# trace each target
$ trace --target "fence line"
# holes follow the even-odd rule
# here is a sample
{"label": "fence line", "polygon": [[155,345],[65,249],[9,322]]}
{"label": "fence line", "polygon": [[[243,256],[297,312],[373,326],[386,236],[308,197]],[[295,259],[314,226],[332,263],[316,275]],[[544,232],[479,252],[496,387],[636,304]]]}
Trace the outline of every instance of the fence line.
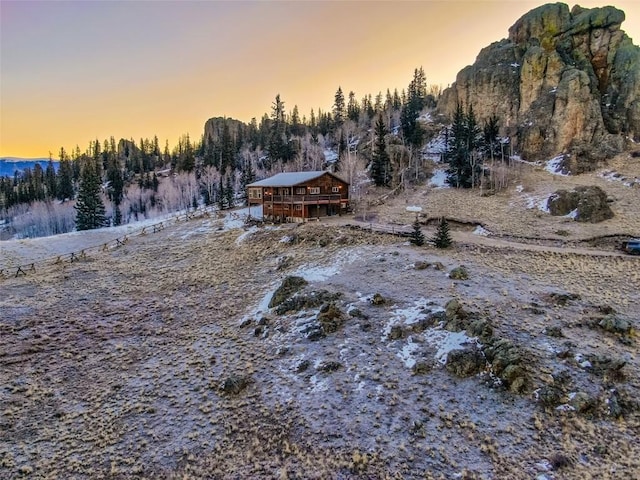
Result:
{"label": "fence line", "polygon": [[[170,224],[176,224],[182,221],[188,222],[193,219],[200,218],[210,218],[212,212],[217,211],[215,207],[202,207],[195,210],[185,212],[151,225],[147,225],[139,229],[124,235],[100,244],[87,247],[79,250],[57,255],[37,261],[13,266],[0,266],[0,280],[12,277],[26,276],[28,273],[33,274],[37,272],[36,265],[39,269],[41,268],[77,262],[86,259],[88,251],[96,250],[98,252],[103,252],[124,246],[128,243],[129,237],[136,236],[143,236],[149,233],[156,233],[162,231]],[[241,216],[234,212],[229,212],[233,219]],[[217,217],[224,218],[224,215]]]}

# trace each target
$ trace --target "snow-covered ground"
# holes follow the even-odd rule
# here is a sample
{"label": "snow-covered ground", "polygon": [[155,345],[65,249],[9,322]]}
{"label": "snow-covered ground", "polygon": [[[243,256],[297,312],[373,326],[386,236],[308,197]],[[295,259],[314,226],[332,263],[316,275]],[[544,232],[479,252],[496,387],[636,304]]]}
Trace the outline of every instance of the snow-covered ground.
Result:
{"label": "snow-covered ground", "polygon": [[553,194],[533,194],[525,192],[523,185],[516,185],[516,192],[520,194],[521,197],[524,201],[527,209],[537,209],[542,212],[549,213],[548,204],[549,199]]}
{"label": "snow-covered ground", "polygon": [[[56,260],[57,256],[64,256],[92,249],[102,249],[104,245],[113,246],[129,237],[152,233],[156,229],[165,228],[169,225],[184,221],[185,212],[177,212],[160,218],[142,220],[115,227],[108,227],[85,231],[76,231],[49,237],[0,241],[0,269],[6,268],[10,269],[22,265],[52,260]],[[216,220],[217,212],[214,208],[207,211],[211,217],[203,223],[193,224],[188,228],[178,229],[178,236],[183,240],[193,235],[208,233],[216,230],[223,231],[243,227],[249,214],[254,218],[261,218],[262,213],[260,208],[254,206],[225,211],[222,218]],[[189,213],[199,217],[203,211]]]}
{"label": "snow-covered ground", "polygon": [[557,175],[564,176],[568,176],[569,173],[565,171],[563,167],[563,163],[565,159],[565,155],[559,155],[545,162],[545,170],[552,174]]}
{"label": "snow-covered ground", "polygon": [[440,168],[434,170],[432,177],[429,183],[429,185],[435,188],[448,188],[449,186],[447,182],[447,174],[445,169]]}
{"label": "snow-covered ground", "polygon": [[[8,362],[0,372],[1,383],[8,386],[0,401],[6,420],[2,462],[12,471],[28,472],[36,464],[40,474],[59,478],[108,476],[153,477],[155,473],[233,472],[238,478],[279,477],[286,461],[288,477],[317,478],[422,478],[431,471],[446,478],[550,478],[558,474],[549,466],[560,446],[539,438],[562,439],[562,452],[591,451],[604,441],[615,446],[606,456],[586,456],[571,468],[599,475],[626,462],[638,462],[634,417],[624,418],[625,429],[614,419],[572,416],[570,395],[546,411],[534,393],[554,381],[555,371],[572,377],[569,392],[609,392],[586,365],[592,353],[623,354],[631,380],[616,386],[637,391],[637,359],[631,347],[584,325],[585,311],[623,294],[629,303],[636,301],[638,276],[618,259],[601,258],[589,264],[569,256],[455,248],[448,251],[414,247],[388,236],[380,237],[337,225],[307,224],[255,229],[238,224],[237,213],[176,223],[155,235],[137,238],[130,248],[92,256],[91,262],[71,264],[42,277],[6,278],[3,283],[1,343]],[[490,371],[460,379],[447,370],[451,351],[476,347],[477,339],[463,331],[448,331],[438,319],[450,299],[457,299],[467,312],[490,323],[497,335],[516,344],[531,375],[530,393],[513,394],[487,381]],[[339,327],[311,340],[307,333],[319,325],[320,306],[279,314],[268,306],[283,278],[301,274],[309,283],[301,293],[327,293],[339,312]],[[548,302],[549,292],[578,292],[582,298],[564,307]],[[221,391],[227,379],[248,376],[247,388],[235,394]],[[447,272],[464,263],[470,279],[453,282]],[[562,325],[562,338],[541,334],[547,324]],[[612,278],[620,276],[628,290],[606,292]],[[629,315],[633,305],[614,302],[620,315]],[[326,234],[328,243],[320,247],[315,239]],[[366,455],[364,470],[354,461]],[[385,301],[373,305],[375,293]],[[432,265],[418,270],[417,263]]]}
{"label": "snow-covered ground", "polygon": [[600,172],[599,171],[598,176],[608,181],[615,182],[621,182],[624,186],[629,187],[634,187],[634,185],[640,185],[640,177],[629,178],[613,170],[604,170]]}

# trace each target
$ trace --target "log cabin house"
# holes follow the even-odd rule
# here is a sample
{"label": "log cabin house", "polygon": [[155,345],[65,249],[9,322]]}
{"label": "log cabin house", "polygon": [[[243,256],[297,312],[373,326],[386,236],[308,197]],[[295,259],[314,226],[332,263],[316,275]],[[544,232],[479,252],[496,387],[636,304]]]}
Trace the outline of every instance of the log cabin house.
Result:
{"label": "log cabin house", "polygon": [[257,182],[247,185],[247,196],[250,207],[254,205],[261,205],[263,217],[268,220],[288,222],[303,222],[309,219],[317,219],[321,217],[345,214],[349,208],[349,184],[334,174],[326,171],[311,171],[309,172],[299,172],[281,173]]}

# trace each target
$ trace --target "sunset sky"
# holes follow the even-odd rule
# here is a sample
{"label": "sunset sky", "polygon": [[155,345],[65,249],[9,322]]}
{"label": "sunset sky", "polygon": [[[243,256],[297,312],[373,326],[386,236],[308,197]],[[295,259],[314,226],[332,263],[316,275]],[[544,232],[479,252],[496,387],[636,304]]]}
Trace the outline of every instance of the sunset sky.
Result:
{"label": "sunset sky", "polygon": [[[79,145],[82,151],[92,139],[157,137],[173,146],[182,133],[200,139],[206,119],[221,115],[247,121],[265,114],[279,92],[288,112],[297,104],[301,115],[308,116],[311,108],[330,110],[338,85],[346,94],[352,89],[359,100],[366,93],[406,88],[416,67],[423,66],[428,84],[451,85],[458,71],[474,61],[480,49],[507,36],[509,27],[523,14],[545,2],[512,0],[422,1],[263,1],[259,2],[223,1],[10,1],[0,0],[0,156],[40,157]],[[640,40],[640,0],[580,1],[583,8],[613,4],[627,13],[622,28],[638,44]]]}

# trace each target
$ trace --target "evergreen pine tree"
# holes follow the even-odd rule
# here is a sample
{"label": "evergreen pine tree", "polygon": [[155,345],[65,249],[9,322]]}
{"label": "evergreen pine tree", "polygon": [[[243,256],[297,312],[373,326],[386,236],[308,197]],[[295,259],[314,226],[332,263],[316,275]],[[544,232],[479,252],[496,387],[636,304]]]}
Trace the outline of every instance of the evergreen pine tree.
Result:
{"label": "evergreen pine tree", "polygon": [[116,157],[111,157],[107,169],[107,179],[109,183],[108,193],[109,199],[113,202],[114,210],[114,218],[113,222],[114,226],[120,225],[122,222],[122,216],[120,207],[123,197],[124,185],[124,181],[120,167],[120,163]]}
{"label": "evergreen pine tree", "polygon": [[334,122],[335,128],[340,128],[344,121],[346,114],[345,98],[341,88],[339,86],[334,98],[333,115]]}
{"label": "evergreen pine tree", "polygon": [[287,127],[285,115],[285,105],[278,93],[272,106],[270,128],[270,132],[267,146],[268,160],[267,168],[271,168],[279,159],[285,162],[289,160],[289,148],[287,136]]}
{"label": "evergreen pine tree", "polygon": [[347,114],[348,118],[354,122],[358,122],[360,114],[360,106],[357,100],[353,91],[349,91],[349,98],[347,108]]}
{"label": "evergreen pine tree", "polygon": [[419,116],[426,103],[426,77],[421,66],[420,69],[415,69],[413,79],[409,85],[406,101],[401,110],[401,125],[404,138],[408,145],[416,149],[420,147],[422,143],[424,135],[424,131],[418,121]]}
{"label": "evergreen pine tree", "polygon": [[413,224],[413,230],[410,237],[410,242],[417,246],[421,246],[424,244],[425,240],[424,234],[421,230],[421,226],[419,221],[417,218]]}
{"label": "evergreen pine tree", "polygon": [[387,134],[387,130],[381,115],[379,115],[375,127],[375,139],[376,148],[373,156],[371,168],[371,175],[375,185],[378,186],[389,186],[391,181],[391,175],[392,171],[391,164],[391,160],[387,150],[385,135]]}
{"label": "evergreen pine tree", "polygon": [[448,223],[444,217],[442,217],[438,226],[438,228],[434,237],[432,240],[435,246],[442,249],[447,248],[452,245],[452,240],[449,231],[449,227]]}
{"label": "evergreen pine tree", "polygon": [[87,160],[81,172],[80,185],[77,201],[75,206],[76,212],[76,226],[77,230],[86,230],[98,228],[105,226],[106,222],[105,213],[105,207],[100,195],[100,178],[98,174],[95,162]]}
{"label": "evergreen pine tree", "polygon": [[458,188],[471,188],[477,184],[481,172],[480,155],[481,131],[478,125],[472,106],[470,105],[465,115],[462,104],[458,103],[451,128],[449,132],[445,155],[445,159],[449,164],[447,171],[447,182],[452,186]]}
{"label": "evergreen pine tree", "polygon": [[[62,201],[73,199],[74,195],[73,180],[73,168],[70,160],[65,156],[61,156],[57,177],[58,181],[57,190],[57,198]],[[61,149],[61,155],[65,150]]]}
{"label": "evergreen pine tree", "polygon": [[47,198],[52,199],[57,198],[57,182],[55,168],[52,159],[50,155],[45,172],[45,179],[47,191]]}

